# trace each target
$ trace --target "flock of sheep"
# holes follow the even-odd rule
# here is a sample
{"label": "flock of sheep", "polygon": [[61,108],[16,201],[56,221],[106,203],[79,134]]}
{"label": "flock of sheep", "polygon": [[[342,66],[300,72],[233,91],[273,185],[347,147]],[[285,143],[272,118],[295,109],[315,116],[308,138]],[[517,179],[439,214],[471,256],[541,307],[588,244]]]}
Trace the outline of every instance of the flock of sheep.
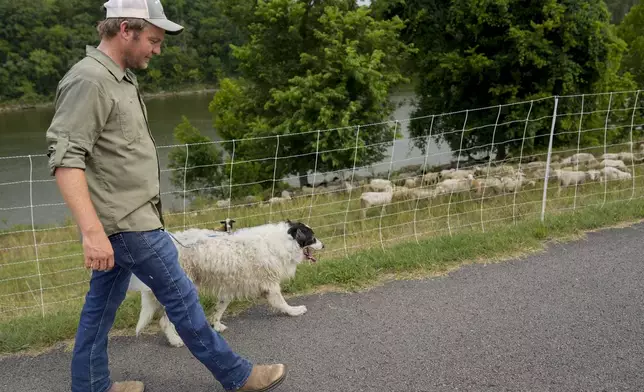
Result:
{"label": "flock of sheep", "polygon": [[[534,187],[539,180],[544,180],[547,162],[543,161],[534,161],[523,165],[519,168],[509,164],[489,166],[475,166],[465,169],[446,169],[439,172],[430,172],[423,175],[412,175],[393,181],[374,178],[366,187],[369,191],[362,193],[360,197],[363,218],[368,208],[390,204],[397,199],[422,198],[432,198],[449,194],[474,192],[482,197],[486,194],[498,194],[519,192],[523,187]],[[603,154],[599,160],[591,153],[578,153],[564,159],[554,155],[551,160],[549,179],[558,182],[558,195],[564,188],[594,181],[600,182],[632,179],[631,167],[635,164],[644,161],[644,155],[622,152]]]}
{"label": "flock of sheep", "polygon": [[[332,181],[325,181],[312,187],[307,186],[290,191],[283,191],[280,197],[273,197],[266,201],[257,203],[257,199],[245,198],[244,205],[257,204],[261,206],[286,203],[292,200],[292,196],[309,196],[315,194],[337,194],[352,191],[356,197],[355,189],[363,188],[359,197],[363,219],[370,207],[384,206],[400,200],[430,199],[445,195],[464,193],[470,195],[474,193],[479,197],[519,192],[523,188],[536,186],[537,182],[544,180],[546,172],[546,162],[537,160],[516,166],[508,163],[488,165],[481,165],[457,169],[453,168],[426,172],[419,165],[408,168],[389,179],[378,178],[366,179],[356,179],[352,182],[335,177]],[[589,153],[578,153],[563,159],[556,155],[551,158],[549,181],[558,181],[558,195],[563,188],[582,184],[588,182],[597,182],[632,179],[631,166],[644,160],[644,149],[638,153],[625,152],[604,154],[598,158]],[[219,208],[230,206],[230,200],[221,200],[216,203]]]}

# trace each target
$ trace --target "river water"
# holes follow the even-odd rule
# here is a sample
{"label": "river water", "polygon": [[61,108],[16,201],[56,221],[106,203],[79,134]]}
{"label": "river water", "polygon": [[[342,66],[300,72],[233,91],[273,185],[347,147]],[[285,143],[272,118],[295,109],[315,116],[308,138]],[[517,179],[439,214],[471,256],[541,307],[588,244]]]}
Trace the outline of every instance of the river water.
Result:
{"label": "river water", "polygon": [[[31,226],[33,209],[33,222],[37,225],[61,224],[70,214],[61,197],[52,178],[48,174],[45,134],[53,115],[53,108],[39,108],[12,112],[0,112],[0,215],[0,229],[21,225]],[[212,124],[212,117],[208,110],[208,105],[212,98],[212,93],[146,99],[152,133],[158,146],[165,146],[177,143],[173,138],[173,130],[180,121],[184,114],[199,131],[213,140],[220,140]],[[394,148],[393,166],[394,170],[403,166],[423,163],[425,156],[417,149],[410,146],[407,129],[408,119],[413,108],[409,102],[414,96],[409,92],[398,92],[391,96],[392,100],[403,103],[393,115],[396,120],[402,121],[400,128],[405,138],[396,142]],[[435,145],[432,141],[430,145],[430,165],[448,162],[451,158],[448,147]],[[175,209],[182,205],[182,200],[166,193],[163,197],[164,208]],[[374,167],[376,172],[387,171],[391,158],[391,147],[386,158]],[[174,190],[170,182],[168,173],[163,173],[161,181],[162,192]],[[169,148],[160,148],[159,155],[162,169],[167,167]],[[315,181],[321,181],[325,175],[318,173]],[[368,174],[369,170],[360,170],[358,174]],[[295,185],[298,182],[292,179],[288,181]],[[309,178],[313,180],[312,173]]]}

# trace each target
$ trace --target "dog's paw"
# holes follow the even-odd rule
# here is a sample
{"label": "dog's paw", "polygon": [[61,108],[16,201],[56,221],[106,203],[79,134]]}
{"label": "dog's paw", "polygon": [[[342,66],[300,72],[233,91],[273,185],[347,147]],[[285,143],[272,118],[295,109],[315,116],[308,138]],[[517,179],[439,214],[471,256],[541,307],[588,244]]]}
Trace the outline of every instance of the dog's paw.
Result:
{"label": "dog's paw", "polygon": [[220,322],[214,322],[216,323],[212,324],[212,328],[216,331],[220,333],[225,331],[227,328],[225,325]]}
{"label": "dog's paw", "polygon": [[307,312],[307,310],[306,306],[302,305],[303,306],[297,306],[291,307],[285,312],[290,316],[298,316],[302,315]]}
{"label": "dog's paw", "polygon": [[171,346],[179,348],[184,346],[184,342],[181,340],[180,336],[176,335],[177,336],[169,336],[168,338],[168,342]]}

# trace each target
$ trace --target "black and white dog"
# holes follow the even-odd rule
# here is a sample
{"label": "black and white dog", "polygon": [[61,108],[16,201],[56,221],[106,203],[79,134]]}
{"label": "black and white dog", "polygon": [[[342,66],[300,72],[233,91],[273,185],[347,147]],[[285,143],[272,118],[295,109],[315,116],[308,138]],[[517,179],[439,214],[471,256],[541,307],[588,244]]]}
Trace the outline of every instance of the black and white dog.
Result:
{"label": "black and white dog", "polygon": [[[191,229],[181,232],[174,233],[174,238],[184,246],[177,246],[180,264],[188,276],[201,292],[206,292],[218,298],[215,312],[210,318],[213,328],[219,332],[224,331],[227,327],[221,323],[221,317],[232,300],[237,299],[252,299],[261,296],[265,297],[273,308],[292,316],[303,315],[307,310],[305,306],[290,306],[281,295],[281,283],[294,277],[297,265],[304,261],[316,262],[311,251],[324,248],[323,243],[316,238],[312,229],[303,223],[287,221],[278,223],[239,229],[231,234],[226,234],[219,231],[200,229]],[[152,319],[155,312],[160,306],[151,290],[136,277],[132,275],[129,290],[141,291],[142,296],[140,317],[136,329],[137,336]],[[184,344],[165,313],[158,323],[172,346],[180,347]]]}

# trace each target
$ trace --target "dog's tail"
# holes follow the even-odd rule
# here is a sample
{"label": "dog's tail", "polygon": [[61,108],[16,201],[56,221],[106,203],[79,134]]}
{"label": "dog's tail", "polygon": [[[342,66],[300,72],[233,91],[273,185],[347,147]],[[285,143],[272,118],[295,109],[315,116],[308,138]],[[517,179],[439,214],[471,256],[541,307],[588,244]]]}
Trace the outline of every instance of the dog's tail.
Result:
{"label": "dog's tail", "polygon": [[157,300],[152,291],[142,290],[141,293],[141,309],[138,322],[136,328],[136,335],[138,336],[143,329],[149,324],[153,317],[160,304]]}

